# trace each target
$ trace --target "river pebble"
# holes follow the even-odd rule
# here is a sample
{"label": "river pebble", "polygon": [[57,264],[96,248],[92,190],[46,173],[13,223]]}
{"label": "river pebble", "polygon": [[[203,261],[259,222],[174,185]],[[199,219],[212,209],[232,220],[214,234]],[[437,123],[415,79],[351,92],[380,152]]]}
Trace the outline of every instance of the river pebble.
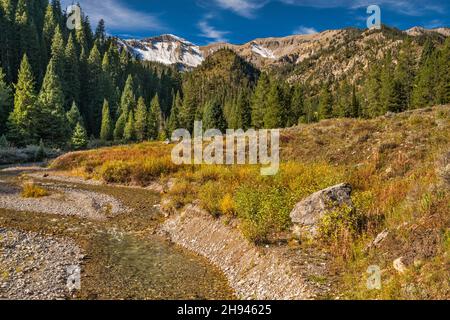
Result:
{"label": "river pebble", "polygon": [[0,299],[28,300],[57,299],[65,299],[72,296],[81,284],[79,276],[81,269],[81,263],[84,258],[82,251],[73,241],[46,236],[30,232],[25,232],[0,228]]}

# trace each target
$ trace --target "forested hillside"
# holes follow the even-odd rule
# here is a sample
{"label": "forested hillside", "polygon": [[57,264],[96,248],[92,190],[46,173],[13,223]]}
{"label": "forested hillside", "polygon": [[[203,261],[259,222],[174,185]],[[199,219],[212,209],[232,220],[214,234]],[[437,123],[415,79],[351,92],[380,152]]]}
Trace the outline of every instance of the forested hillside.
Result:
{"label": "forested hillside", "polygon": [[69,30],[66,26],[66,14],[61,10],[60,0],[53,0],[49,5],[47,0],[0,0],[0,135],[6,135],[8,143],[20,146],[37,143],[42,139],[46,145],[65,146],[69,143],[74,149],[83,148],[86,144],[89,136],[111,140],[113,136],[120,140],[138,137],[145,138],[134,132],[130,134],[127,124],[128,119],[141,116],[140,107],[147,105],[152,101],[159,106],[156,117],[168,116],[174,94],[179,90],[181,82],[176,71],[161,65],[136,61],[125,51],[119,51],[114,39],[106,36],[104,21],[100,21],[93,33],[88,16],[83,13],[81,30]]}
{"label": "forested hillside", "polygon": [[180,127],[192,130],[194,120],[203,120],[205,128],[280,128],[332,118],[372,118],[391,112],[397,112],[450,102],[450,39],[441,34],[431,32],[413,36],[399,30],[384,27],[380,30],[345,29],[339,32],[324,33],[324,39],[317,41],[303,60],[296,56],[286,56],[278,63],[260,71],[234,49],[219,49],[208,56],[202,64],[191,72],[180,73],[175,67],[139,60],[118,43],[118,39],[106,36],[104,21],[100,21],[93,32],[87,13],[82,16],[82,28],[70,31],[66,26],[66,13],[62,10],[60,1],[0,0],[0,133],[2,145],[24,146],[42,141],[45,145],[76,149],[86,148],[88,140],[99,139],[104,142],[129,142],[169,138],[172,131]]}

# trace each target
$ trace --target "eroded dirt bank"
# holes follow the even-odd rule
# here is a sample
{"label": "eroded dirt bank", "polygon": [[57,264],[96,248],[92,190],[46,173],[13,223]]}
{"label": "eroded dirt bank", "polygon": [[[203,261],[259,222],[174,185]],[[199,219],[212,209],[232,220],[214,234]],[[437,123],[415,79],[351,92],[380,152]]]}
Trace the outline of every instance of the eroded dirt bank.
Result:
{"label": "eroded dirt bank", "polygon": [[317,279],[322,279],[327,272],[325,256],[321,256],[316,253],[310,254],[282,246],[258,247],[248,242],[236,228],[227,224],[224,219],[216,219],[195,205],[189,205],[179,214],[173,215],[161,225],[160,232],[167,235],[174,242],[205,257],[224,272],[239,298],[263,300],[267,299],[282,300],[301,300],[323,298],[329,294],[330,288],[326,283],[320,283]]}

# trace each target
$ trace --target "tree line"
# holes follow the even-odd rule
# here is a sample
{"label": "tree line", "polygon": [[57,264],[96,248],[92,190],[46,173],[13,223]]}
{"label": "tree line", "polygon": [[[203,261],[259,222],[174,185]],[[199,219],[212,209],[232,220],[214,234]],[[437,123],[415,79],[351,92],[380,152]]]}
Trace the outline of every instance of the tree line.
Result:
{"label": "tree line", "polygon": [[42,142],[47,145],[79,149],[85,147],[89,139],[99,139],[103,141],[134,142],[169,138],[172,131],[182,127],[192,130],[195,120],[202,120],[204,129],[215,128],[223,131],[227,128],[239,129],[282,128],[336,117],[367,118],[437,104],[450,103],[450,37],[442,45],[430,38],[422,44],[419,58],[410,37],[405,37],[399,50],[387,50],[383,57],[371,62],[361,81],[324,81],[319,89],[310,83],[289,83],[275,71],[262,72],[230,50],[222,49],[206,58],[202,65],[191,72],[181,73],[173,67],[138,60],[117,43],[117,39],[106,36],[104,20],[100,21],[93,32],[88,17],[83,12],[81,29],[69,30],[65,25],[67,17],[58,0],[0,0],[0,135],[10,143],[20,146]]}
{"label": "tree line", "polygon": [[[117,39],[106,36],[104,20],[99,21],[98,26],[92,31],[88,16],[82,13],[81,29],[69,30],[66,26],[67,14],[62,10],[60,0],[54,0],[49,3],[45,0],[0,0],[0,104],[0,136],[5,135],[9,143],[19,146],[37,143],[42,140],[46,145],[64,147],[83,148],[90,137],[95,138],[124,140],[145,139],[154,138],[153,130],[160,131],[163,121],[168,118],[176,92],[180,91],[181,81],[179,73],[175,69],[152,63],[142,63],[117,44]],[[157,124],[158,129],[149,129]]]}

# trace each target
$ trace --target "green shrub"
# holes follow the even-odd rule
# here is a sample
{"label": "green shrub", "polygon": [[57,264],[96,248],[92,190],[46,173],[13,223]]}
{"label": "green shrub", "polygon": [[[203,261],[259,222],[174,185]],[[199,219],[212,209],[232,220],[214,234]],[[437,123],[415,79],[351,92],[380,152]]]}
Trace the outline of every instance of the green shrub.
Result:
{"label": "green shrub", "polygon": [[240,220],[240,226],[243,233],[248,239],[256,243],[263,243],[267,241],[270,234],[285,230],[290,224],[290,220],[289,215],[293,206],[288,190],[281,186],[274,186],[259,187],[251,186],[245,186],[238,189],[236,193],[235,200],[237,214]]}
{"label": "green shrub", "polygon": [[199,199],[202,207],[206,210],[212,215],[218,217],[221,213],[221,202],[224,196],[224,192],[222,188],[216,183],[210,181],[205,184],[199,189],[198,194]]}
{"label": "green shrub", "polygon": [[191,184],[187,182],[180,182],[178,183],[177,183],[172,187],[168,193],[168,196],[172,205],[175,209],[179,209],[183,207],[187,204],[192,202],[194,200],[193,195],[194,192],[192,184]]}
{"label": "green shrub", "polygon": [[133,168],[132,177],[132,181],[143,186],[147,185],[163,175],[175,172],[178,167],[172,162],[170,158],[152,158],[137,164]]}
{"label": "green shrub", "polygon": [[130,183],[131,179],[132,168],[130,164],[122,161],[112,161],[104,164],[101,169],[101,176],[104,181],[108,183]]}

